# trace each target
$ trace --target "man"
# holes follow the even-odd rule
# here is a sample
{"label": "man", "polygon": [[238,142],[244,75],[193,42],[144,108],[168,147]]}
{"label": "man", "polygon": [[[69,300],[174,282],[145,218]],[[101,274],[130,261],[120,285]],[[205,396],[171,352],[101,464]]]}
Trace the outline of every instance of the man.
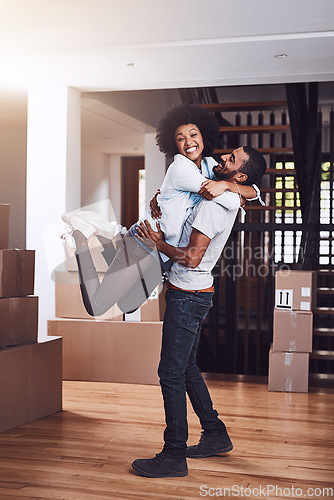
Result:
{"label": "man", "polygon": [[[218,417],[218,412],[214,410],[209,392],[196,364],[196,356],[201,330],[201,325],[212,305],[213,283],[211,272],[221,253],[231,232],[238,210],[227,210],[222,206],[204,199],[192,212],[186,220],[179,247],[175,247],[166,243],[160,228],[156,233],[147,223],[138,230],[140,237],[150,238],[155,244],[158,251],[162,252],[175,262],[169,273],[169,288],[166,294],[166,310],[164,319],[161,357],[158,371],[164,402],[166,424],[163,450],[152,459],[139,459],[134,461],[132,466],[139,474],[148,477],[179,477],[188,475],[186,457],[200,458],[231,451],[233,446],[224,424]],[[262,177],[266,168],[264,157],[251,147],[237,148],[232,153],[221,157],[221,163],[214,168],[215,177],[221,180],[231,179],[237,184],[254,184]],[[188,430],[187,419],[186,392],[199,419],[203,430],[199,444],[187,448]],[[203,193],[208,200],[212,197],[215,185],[209,182],[203,188]]]}

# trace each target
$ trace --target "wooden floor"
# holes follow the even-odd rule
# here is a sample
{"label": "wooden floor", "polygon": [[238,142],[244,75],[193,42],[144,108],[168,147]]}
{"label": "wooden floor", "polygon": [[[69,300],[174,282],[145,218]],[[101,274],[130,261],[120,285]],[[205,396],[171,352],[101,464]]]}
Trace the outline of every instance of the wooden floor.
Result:
{"label": "wooden floor", "polygon": [[[161,450],[164,415],[159,387],[118,384],[75,382],[64,382],[64,411],[36,422],[0,434],[0,499],[85,499],[89,500],[110,499],[158,499],[188,499],[220,497],[229,497],[258,498],[312,498],[328,498],[331,494],[322,488],[334,488],[334,395],[333,390],[305,394],[267,393],[267,385],[236,382],[208,381],[215,405],[225,421],[235,447],[231,453],[206,459],[188,460],[189,476],[182,478],[150,479],[137,476],[131,469],[131,462],[137,458],[149,458]],[[190,445],[198,441],[200,429],[196,418],[189,407]]]}

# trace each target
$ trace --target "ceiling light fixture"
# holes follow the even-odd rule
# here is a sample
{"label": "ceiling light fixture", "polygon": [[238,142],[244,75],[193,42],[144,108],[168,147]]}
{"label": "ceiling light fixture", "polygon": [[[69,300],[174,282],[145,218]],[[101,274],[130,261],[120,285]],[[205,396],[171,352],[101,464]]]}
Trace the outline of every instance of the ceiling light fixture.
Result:
{"label": "ceiling light fixture", "polygon": [[130,66],[135,66],[135,63],[134,62],[131,62],[127,63],[127,66],[132,67]]}
{"label": "ceiling light fixture", "polygon": [[277,58],[286,58],[287,56],[287,54],[285,53],[281,53],[283,54],[278,54],[273,57]]}

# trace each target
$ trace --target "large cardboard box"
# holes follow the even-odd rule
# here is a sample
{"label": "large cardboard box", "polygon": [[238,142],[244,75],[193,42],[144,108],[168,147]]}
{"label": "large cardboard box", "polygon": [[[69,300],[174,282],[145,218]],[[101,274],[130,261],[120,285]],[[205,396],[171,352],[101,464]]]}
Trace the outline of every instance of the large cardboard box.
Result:
{"label": "large cardboard box", "polygon": [[62,338],[50,338],[40,343],[14,347],[0,350],[0,431],[4,431],[60,411],[62,407]]}
{"label": "large cardboard box", "polygon": [[[84,319],[91,319],[121,321],[123,320],[123,313],[116,304],[101,316],[93,317],[88,314],[84,306],[80,289],[78,272],[72,271],[68,272],[55,272],[56,283],[55,288],[56,299],[55,308],[55,316],[61,318]],[[130,315],[125,315],[126,321],[162,321],[164,316],[165,306],[165,292],[168,285],[160,283],[155,289],[151,295],[135,313]],[[100,281],[103,279],[104,273],[98,273]]]}
{"label": "large cardboard box", "polygon": [[160,283],[153,291],[149,298],[144,302],[140,308],[134,312],[130,314],[125,314],[124,317],[125,321],[130,321],[134,322],[139,321],[163,321],[166,306],[165,301],[165,293],[167,289],[167,283]]}
{"label": "large cardboard box", "polygon": [[165,295],[167,288],[167,284],[160,283],[156,288],[151,295],[145,302],[141,307],[141,321],[163,321],[166,306],[165,301]]}
{"label": "large cardboard box", "polygon": [[295,392],[308,393],[309,362],[309,353],[289,352],[282,352],[274,351],[272,345],[269,354],[269,366],[268,389],[270,391],[287,392]]}
{"label": "large cardboard box", "polygon": [[6,204],[0,204],[0,249],[8,249],[9,233],[9,219],[10,205]]}
{"label": "large cardboard box", "polygon": [[[105,273],[108,268],[108,264],[104,258],[104,249],[96,237],[89,243],[89,249],[96,269],[98,273]],[[65,267],[67,271],[77,272],[78,268],[77,261],[75,255],[75,248],[72,248],[64,241],[66,259],[65,263]]]}
{"label": "large cardboard box", "polygon": [[63,336],[63,376],[65,380],[78,380],[108,382],[116,382],[158,385],[157,370],[160,356],[162,332],[162,322],[134,322],[100,321],[55,319],[48,321],[48,335]]}
{"label": "large cardboard box", "polygon": [[32,296],[26,297],[0,298],[0,348],[25,344],[37,343],[38,325],[38,297]]}
{"label": "large cardboard box", "polygon": [[313,317],[313,313],[305,311],[289,311],[274,309],[273,336],[273,347],[274,351],[299,352],[312,352]]}
{"label": "large cardboard box", "polygon": [[[72,272],[56,272],[55,275],[56,282],[55,287],[55,313],[56,317],[65,318],[99,320],[110,320],[123,321],[123,312],[115,305],[104,314],[95,318],[95,317],[89,315],[84,307],[80,288],[78,272],[70,271]],[[101,281],[103,275],[98,273]]]}
{"label": "large cardboard box", "polygon": [[35,250],[30,250],[7,249],[3,250],[0,250],[0,297],[13,297],[30,295],[34,295],[34,283],[35,261]]}
{"label": "large cardboard box", "polygon": [[275,294],[275,308],[283,310],[297,310],[312,311],[316,306],[316,301],[317,287],[316,280],[317,276],[316,271],[306,271],[284,270],[276,271]]}

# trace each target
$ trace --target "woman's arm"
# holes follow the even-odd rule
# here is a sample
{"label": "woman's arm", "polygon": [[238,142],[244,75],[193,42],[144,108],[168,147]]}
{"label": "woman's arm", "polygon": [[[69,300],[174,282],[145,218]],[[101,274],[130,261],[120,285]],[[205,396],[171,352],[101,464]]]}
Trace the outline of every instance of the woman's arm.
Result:
{"label": "woman's arm", "polygon": [[251,198],[255,198],[257,194],[254,188],[250,186],[238,183],[231,181],[220,181],[208,180],[203,182],[202,186],[198,194],[200,194],[204,198],[210,200],[220,195],[227,190],[231,192],[239,194],[245,199]]}

